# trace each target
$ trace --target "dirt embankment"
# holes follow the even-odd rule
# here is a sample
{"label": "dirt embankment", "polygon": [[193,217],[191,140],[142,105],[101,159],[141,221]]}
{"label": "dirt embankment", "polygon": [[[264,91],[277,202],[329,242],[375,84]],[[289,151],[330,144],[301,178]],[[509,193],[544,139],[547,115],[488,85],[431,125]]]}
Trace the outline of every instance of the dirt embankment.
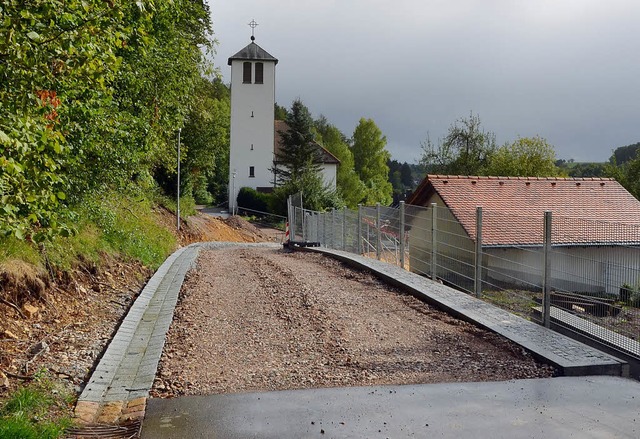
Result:
{"label": "dirt embankment", "polygon": [[[114,333],[118,323],[153,272],[140,264],[104,255],[99,265],[80,259],[73,269],[67,271],[39,270],[23,262],[10,262],[0,266],[0,362],[0,399],[34,376],[38,372],[42,372],[75,391],[79,391],[89,372]],[[199,241],[255,242],[268,240],[263,233],[242,219],[223,220],[199,214],[182,222],[179,241],[182,245]],[[161,217],[165,224],[175,230],[175,217],[163,210]]]}
{"label": "dirt embankment", "polygon": [[370,274],[352,270],[336,261],[317,254],[299,253],[288,254],[275,249],[220,249],[200,253],[197,269],[190,274],[183,287],[162,358],[158,376],[152,395],[164,397],[170,396],[337,386],[502,380],[552,376],[553,368],[538,364],[518,346],[501,337],[454,318],[382,283]]}

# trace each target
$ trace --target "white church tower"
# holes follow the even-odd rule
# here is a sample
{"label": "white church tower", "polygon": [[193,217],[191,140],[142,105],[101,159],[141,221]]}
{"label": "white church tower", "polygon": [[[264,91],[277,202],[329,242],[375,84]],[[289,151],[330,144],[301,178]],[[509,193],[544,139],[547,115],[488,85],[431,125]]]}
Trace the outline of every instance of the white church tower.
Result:
{"label": "white church tower", "polygon": [[[230,141],[229,192],[229,211],[233,213],[237,210],[237,194],[242,187],[250,187],[257,190],[271,190],[273,186],[273,173],[269,170],[273,167],[274,155],[274,115],[275,93],[275,66],[279,61],[255,43],[255,38],[252,34],[250,44],[228,59],[228,63],[231,67],[231,108]],[[250,24],[253,30],[257,24],[253,20]]]}

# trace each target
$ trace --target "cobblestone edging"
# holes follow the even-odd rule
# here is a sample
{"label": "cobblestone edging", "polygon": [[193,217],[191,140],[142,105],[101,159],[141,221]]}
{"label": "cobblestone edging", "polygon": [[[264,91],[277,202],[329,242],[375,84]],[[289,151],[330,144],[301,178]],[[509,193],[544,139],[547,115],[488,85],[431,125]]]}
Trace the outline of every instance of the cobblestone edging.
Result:
{"label": "cobblestone edging", "polygon": [[164,345],[166,334],[170,326],[180,290],[186,274],[194,265],[200,249],[211,249],[231,247],[280,247],[274,244],[249,244],[218,242],[214,243],[198,243],[179,249],[170,256],[166,260],[151,278],[131,307],[80,396],[75,411],[76,420],[84,424],[113,424],[144,418],[146,399],[153,384]]}
{"label": "cobblestone edging", "polygon": [[564,376],[596,375],[605,375],[628,376],[628,364],[622,360],[494,306],[469,295],[405,270],[400,267],[351,253],[324,248],[310,248],[306,251],[319,252],[361,269],[368,269],[386,281],[435,306],[448,312],[453,315],[499,334],[523,347],[538,359],[558,368]]}
{"label": "cobblestone edging", "polygon": [[175,252],[166,260],[149,281],[127,314],[80,396],[75,413],[78,420],[84,423],[114,423],[143,417],[146,399],[154,378],[164,343],[164,336],[170,325],[179,290],[185,275],[197,255],[197,249],[193,247],[185,247]]}

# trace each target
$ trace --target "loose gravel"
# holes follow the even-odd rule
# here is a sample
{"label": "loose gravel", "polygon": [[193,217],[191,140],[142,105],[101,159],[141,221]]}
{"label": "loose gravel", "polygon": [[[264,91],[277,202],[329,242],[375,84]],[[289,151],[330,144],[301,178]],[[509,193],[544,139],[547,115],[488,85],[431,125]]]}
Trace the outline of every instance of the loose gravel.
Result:
{"label": "loose gravel", "polygon": [[369,273],[356,271],[322,255],[302,252],[288,253],[274,249],[230,249],[202,251],[196,269],[188,274],[167,340],[152,393],[156,397],[344,386],[475,381],[490,381],[553,376],[552,367],[537,363],[518,346],[494,334],[457,319],[383,283]]}

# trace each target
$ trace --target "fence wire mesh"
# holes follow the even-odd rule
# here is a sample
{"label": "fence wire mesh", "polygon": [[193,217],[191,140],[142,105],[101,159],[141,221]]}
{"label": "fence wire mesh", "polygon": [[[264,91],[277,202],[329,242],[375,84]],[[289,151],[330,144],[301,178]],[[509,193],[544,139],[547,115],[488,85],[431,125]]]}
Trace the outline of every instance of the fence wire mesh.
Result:
{"label": "fence wire mesh", "polygon": [[539,323],[549,322],[598,341],[640,359],[640,225],[606,223],[578,218],[552,217],[550,239],[545,251],[545,221],[543,216],[533,217],[481,210],[454,213],[445,206],[420,206],[406,205],[399,208],[376,206],[362,206],[355,210],[345,209],[323,212],[296,209],[294,222],[304,233],[304,238],[330,248],[356,253],[397,265],[416,273],[432,278]]}

